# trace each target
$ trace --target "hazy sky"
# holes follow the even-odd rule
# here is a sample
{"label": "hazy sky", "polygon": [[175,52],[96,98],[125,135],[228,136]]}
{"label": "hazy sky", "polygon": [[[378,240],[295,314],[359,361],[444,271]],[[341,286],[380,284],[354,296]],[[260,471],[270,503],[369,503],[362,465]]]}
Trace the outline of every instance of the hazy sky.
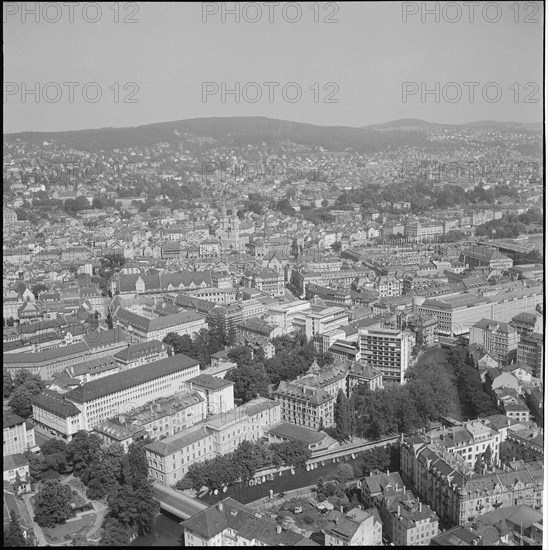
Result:
{"label": "hazy sky", "polygon": [[[421,118],[432,122],[461,123],[478,120],[542,122],[542,66],[543,6],[541,2],[428,2],[323,2],[279,3],[269,9],[266,3],[100,3],[100,14],[94,4],[34,3],[4,3],[4,133],[31,130],[46,131],[128,126],[198,117],[263,116],[323,125],[363,126],[401,118]],[[234,95],[220,93],[235,88],[240,85],[237,104]],[[229,13],[222,13],[225,8],[239,11],[240,23]],[[470,9],[464,4],[475,4],[472,23]],[[40,7],[37,14],[30,13],[34,5]]]}

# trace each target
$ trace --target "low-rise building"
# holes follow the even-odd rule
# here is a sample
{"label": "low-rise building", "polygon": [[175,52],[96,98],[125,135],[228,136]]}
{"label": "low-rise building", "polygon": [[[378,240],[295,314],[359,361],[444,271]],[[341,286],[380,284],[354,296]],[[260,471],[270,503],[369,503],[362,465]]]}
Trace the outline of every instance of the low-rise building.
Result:
{"label": "low-rise building", "polygon": [[293,531],[285,529],[269,519],[263,517],[252,509],[229,497],[201,512],[182,523],[185,546],[315,546],[314,542]]}
{"label": "low-rise building", "polygon": [[355,508],[344,514],[338,511],[334,510],[329,513],[328,518],[331,522],[325,529],[325,546],[360,546],[364,547],[373,546],[382,546],[382,523],[376,509],[364,510]]}

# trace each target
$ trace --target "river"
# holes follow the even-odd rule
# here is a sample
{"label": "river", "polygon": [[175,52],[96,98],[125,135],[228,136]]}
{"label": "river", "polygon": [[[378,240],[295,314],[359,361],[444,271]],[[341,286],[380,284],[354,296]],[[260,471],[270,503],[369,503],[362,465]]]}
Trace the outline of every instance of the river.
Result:
{"label": "river", "polygon": [[[276,475],[274,480],[250,487],[241,483],[229,487],[226,493],[219,492],[217,495],[209,494],[201,499],[204,503],[211,504],[229,496],[244,504],[267,497],[271,488],[275,495],[280,493],[314,484],[320,476],[326,477],[330,474],[334,474],[338,466],[343,463],[352,465],[361,475],[364,462],[363,458],[350,459],[346,461],[341,458],[341,463],[334,463],[330,460],[326,461],[324,466],[319,465],[317,469],[308,471],[304,468],[294,470],[296,475],[291,475],[290,471],[285,472],[281,477]],[[129,546],[180,546],[179,541],[182,531],[178,518],[162,511],[152,532],[144,537],[137,537]]]}

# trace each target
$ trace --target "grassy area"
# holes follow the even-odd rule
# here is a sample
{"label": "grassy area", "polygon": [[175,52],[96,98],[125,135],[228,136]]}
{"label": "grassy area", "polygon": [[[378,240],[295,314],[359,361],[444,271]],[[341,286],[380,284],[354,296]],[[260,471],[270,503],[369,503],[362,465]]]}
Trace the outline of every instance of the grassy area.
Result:
{"label": "grassy area", "polygon": [[91,513],[84,516],[80,519],[70,521],[63,525],[59,525],[53,528],[43,528],[43,531],[48,541],[53,543],[71,539],[72,535],[79,534],[85,535],[94,524],[96,517],[96,513]]}

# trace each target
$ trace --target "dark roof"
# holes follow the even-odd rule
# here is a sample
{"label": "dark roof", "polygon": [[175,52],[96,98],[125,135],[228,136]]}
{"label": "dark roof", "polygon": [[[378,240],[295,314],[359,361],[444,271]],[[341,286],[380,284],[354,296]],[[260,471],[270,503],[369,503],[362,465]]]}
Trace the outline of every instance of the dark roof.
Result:
{"label": "dark roof", "polygon": [[158,378],[198,365],[198,361],[182,354],[178,354],[173,356],[156,361],[128,370],[108,376],[87,383],[67,393],[66,398],[78,403],[86,403],[107,395],[132,387],[137,386],[151,380]]}
{"label": "dark roof", "polygon": [[74,417],[80,415],[80,410],[71,402],[65,399],[65,394],[60,394],[51,390],[45,389],[42,393],[32,398],[32,403],[42,409],[54,414],[59,417],[64,418]]}
{"label": "dark roof", "polygon": [[158,340],[150,340],[152,341],[143,342],[127,346],[127,347],[117,352],[114,356],[114,358],[121,361],[130,362],[139,358],[159,353],[165,349],[163,344]]}
{"label": "dark roof", "polygon": [[283,529],[278,533],[276,523],[259,515],[252,509],[228,497],[219,503],[204,510],[182,523],[184,529],[197,533],[203,538],[210,539],[228,528],[232,529],[245,539],[250,540],[254,539],[260,541],[268,546],[290,546],[298,544],[307,539],[296,532]]}
{"label": "dark roof", "polygon": [[194,311],[182,311],[178,313],[158,317],[152,319],[145,317],[124,309],[120,309],[118,313],[118,319],[132,326],[140,329],[146,332],[165,329],[185,323],[188,323],[206,318],[202,315]]}
{"label": "dark roof", "polygon": [[18,453],[16,454],[8,455],[3,457],[3,471],[5,471],[29,465],[29,461],[25,457],[23,454]]}
{"label": "dark roof", "polygon": [[26,421],[22,418],[11,411],[4,411],[3,418],[3,429],[10,428],[24,423]]}
{"label": "dark roof", "polygon": [[272,434],[280,437],[286,439],[301,441],[308,444],[319,443],[326,437],[326,433],[311,430],[302,426],[282,421],[280,421],[268,428],[267,431]]}
{"label": "dark roof", "polygon": [[203,373],[199,375],[187,381],[187,382],[197,386],[212,390],[214,390],[229,386],[234,385],[234,382],[213,376],[209,374]]}

